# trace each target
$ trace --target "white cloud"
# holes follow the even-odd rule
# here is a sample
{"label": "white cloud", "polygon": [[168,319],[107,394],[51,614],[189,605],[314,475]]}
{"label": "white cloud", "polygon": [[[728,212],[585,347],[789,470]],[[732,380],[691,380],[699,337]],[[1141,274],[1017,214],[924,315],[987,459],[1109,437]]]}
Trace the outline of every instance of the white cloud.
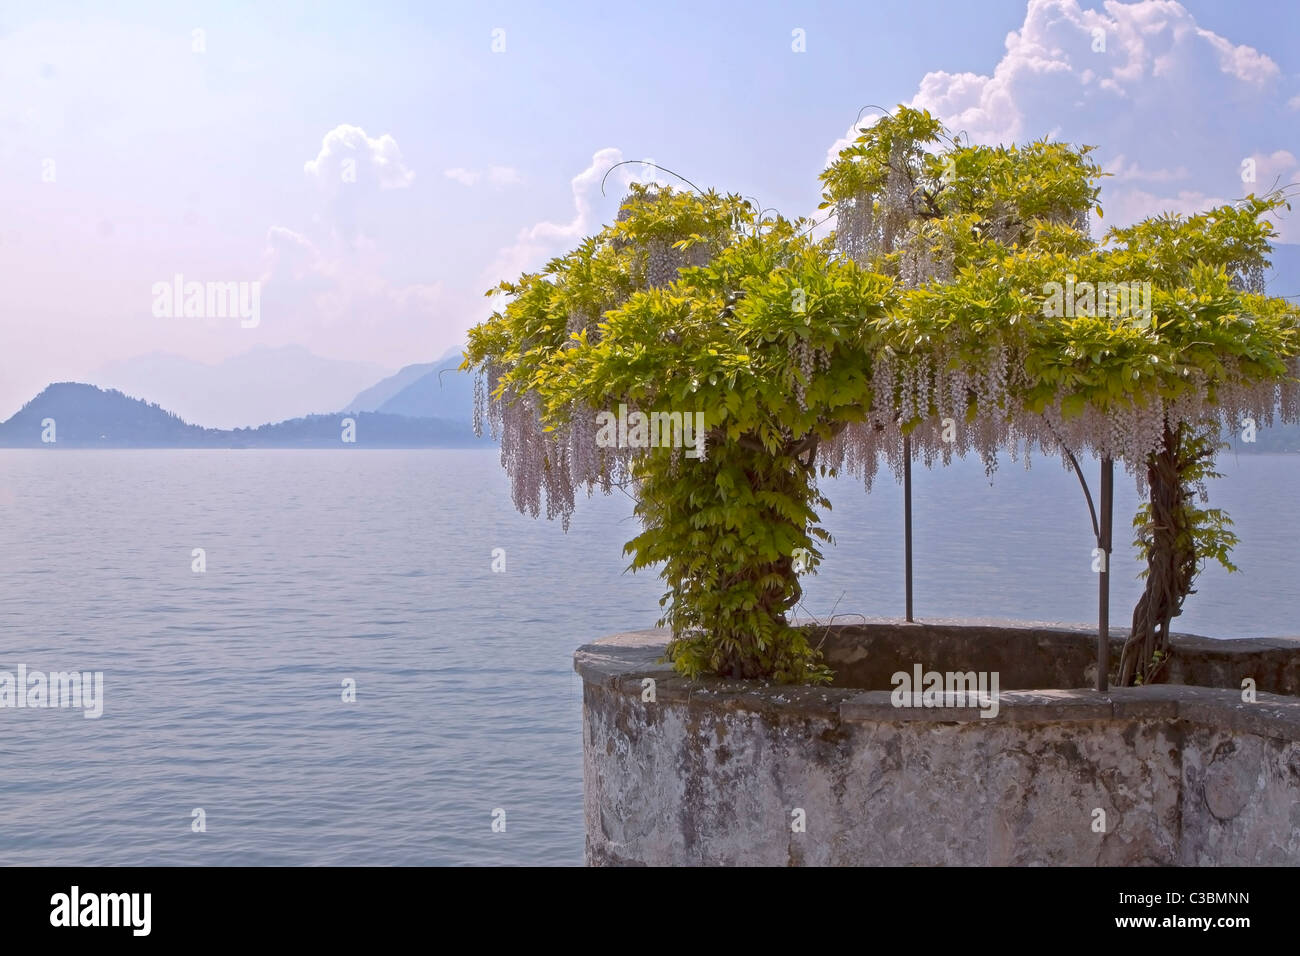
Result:
{"label": "white cloud", "polygon": [[511,167],[494,165],[483,171],[458,167],[445,170],[443,175],[468,187],[474,186],[485,179],[490,184],[499,187],[521,184],[522,178],[518,171]]}
{"label": "white cloud", "polygon": [[1218,92],[1237,85],[1256,95],[1280,77],[1280,70],[1270,58],[1251,47],[1237,44],[1197,25],[1189,12],[1174,0],[1146,0],[1130,4],[1107,0],[1103,12],[1081,9],[1076,0],[1035,0],[1029,3],[1023,25],[1005,38],[1006,52],[989,76],[938,71],[925,75],[913,103],[941,114],[953,129],[965,129],[976,142],[1004,142],[1042,134],[1052,127],[1041,118],[1087,111],[1097,116],[1107,110],[1160,113],[1162,101],[1183,104],[1200,90]]}
{"label": "white cloud", "polygon": [[414,180],[414,173],[405,166],[400,149],[395,139],[389,133],[372,140],[360,127],[343,124],[336,127],[324,136],[317,158],[305,162],[304,171],[329,189],[335,189],[341,184],[362,181],[368,174],[383,189],[405,188]]}
{"label": "white cloud", "polygon": [[1105,165],[1105,171],[1119,181],[1140,180],[1150,182],[1169,182],[1188,179],[1192,174],[1183,164],[1171,170],[1166,168],[1154,169],[1144,169],[1135,162],[1125,163],[1125,156],[1121,153]]}
{"label": "white cloud", "polygon": [[315,239],[287,227],[275,226],[268,230],[262,278],[262,324],[279,335],[311,346],[324,340],[337,344],[341,336],[373,342],[401,343],[381,356],[384,360],[400,364],[414,355],[428,355],[454,337],[454,320],[445,314],[449,299],[441,283],[395,284],[385,277],[388,264],[380,244],[367,237],[344,238],[337,230]]}
{"label": "white cloud", "polygon": [[1249,46],[1232,44],[1226,39],[1208,30],[1198,29],[1197,36],[1208,44],[1216,51],[1220,68],[1224,73],[1228,73],[1243,81],[1263,86],[1278,78],[1280,74],[1278,66],[1267,56]]}
{"label": "white cloud", "polygon": [[860,118],[837,140],[827,150],[826,165],[829,166],[834,162],[841,150],[855,142],[862,130],[871,126],[879,119],[881,114],[877,111],[873,112]]}
{"label": "white cloud", "polygon": [[503,166],[491,166],[488,171],[488,179],[490,183],[500,186],[512,185],[523,182],[518,172],[511,167]]}
{"label": "white cloud", "polygon": [[300,275],[305,268],[311,268],[314,263],[319,261],[320,254],[315,244],[305,236],[286,227],[274,226],[268,230],[266,253],[273,265],[285,261],[291,264],[295,274]]}
{"label": "white cloud", "polygon": [[[575,244],[579,239],[593,231],[596,225],[594,214],[595,204],[600,197],[601,182],[608,171],[623,160],[622,151],[612,146],[596,151],[587,168],[572,178],[570,184],[573,206],[573,217],[566,222],[543,221],[520,230],[514,243],[502,249],[487,270],[488,285],[493,285],[505,278],[514,278],[527,269],[536,269],[547,260]],[[614,179],[624,189],[632,178],[632,174],[626,172]],[[620,167],[626,171],[635,167]]]}
{"label": "white cloud", "polygon": [[1249,158],[1255,161],[1255,187],[1253,191],[1264,192],[1276,186],[1286,186],[1300,180],[1300,160],[1288,150],[1280,149],[1268,154],[1252,154]]}
{"label": "white cloud", "polygon": [[[1276,176],[1284,183],[1296,179],[1295,155],[1300,155],[1300,134],[1286,111],[1300,109],[1300,95],[1288,101],[1280,90],[1281,71],[1270,56],[1199,26],[1189,11],[1173,0],[1142,0],[1133,4],[1106,0],[1099,10],[1083,10],[1076,0],[1029,0],[1022,25],[1006,36],[1003,55],[988,73],[932,71],[922,78],[910,105],[931,110],[951,129],[983,144],[1019,142],[1043,137],[1099,147],[1092,157],[1114,175],[1101,181],[1104,225],[1122,224],[1163,211],[1189,212],[1270,186]],[[1297,217],[1277,222],[1283,241],[1300,241]],[[1258,186],[1241,182],[1242,159],[1255,156]],[[868,116],[831,147],[828,159],[857,136],[857,127],[872,121]]]}
{"label": "white cloud", "polygon": [[[647,159],[626,161],[620,148],[608,147],[595,151],[588,166],[569,180],[573,214],[567,221],[545,220],[519,230],[514,241],[501,249],[481,275],[481,288],[494,287],[504,279],[515,279],[524,272],[538,269],[550,259],[574,247],[583,238],[596,232],[611,214],[632,183],[667,183],[666,176]],[[484,309],[483,299],[473,308]],[[449,169],[445,174],[459,180]],[[455,170],[457,174],[473,171]]]}
{"label": "white cloud", "polygon": [[473,186],[477,184],[481,178],[481,173],[477,171],[457,167],[445,171],[444,175],[466,186]]}
{"label": "white cloud", "polygon": [[1173,194],[1159,194],[1135,187],[1117,192],[1108,199],[1105,205],[1105,225],[1121,225],[1135,222],[1150,215],[1155,211],[1187,215],[1195,214],[1208,208],[1228,204],[1236,197],[1221,195],[1211,195],[1195,190],[1183,190]]}

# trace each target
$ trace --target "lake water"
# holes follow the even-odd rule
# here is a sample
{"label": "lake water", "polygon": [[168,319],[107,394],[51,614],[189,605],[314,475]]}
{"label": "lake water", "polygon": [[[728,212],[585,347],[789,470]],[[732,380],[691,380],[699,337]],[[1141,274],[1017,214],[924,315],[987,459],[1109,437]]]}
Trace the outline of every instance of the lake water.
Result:
{"label": "lake water", "polygon": [[[653,574],[625,575],[621,544],[636,532],[629,499],[619,493],[582,502],[570,530],[515,514],[495,451],[0,451],[0,669],[104,671],[104,713],[97,721],[74,710],[0,709],[0,864],[581,864],[581,685],[570,664],[575,646],[615,631],[653,625],[662,588]],[[1038,460],[1031,471],[1006,461],[990,485],[977,461],[914,474],[917,617],[979,616],[1078,622],[1096,620],[1090,520],[1077,481],[1054,460]],[[1211,495],[1237,520],[1239,576],[1207,570],[1177,629],[1224,638],[1296,633],[1300,597],[1292,557],[1300,526],[1300,456],[1225,459]],[[854,480],[828,483],[836,545],[806,591],[806,612],[902,616],[901,490],[885,475],[869,497]],[[1137,499],[1130,478],[1117,475],[1114,626],[1123,630],[1139,588],[1127,528]],[[506,573],[491,571],[495,548],[505,549]],[[356,702],[342,701],[342,681],[356,681]],[[206,572],[191,570],[195,548],[205,550]],[[192,832],[193,811],[202,808],[206,832]],[[506,832],[491,829],[496,809],[505,810]]]}

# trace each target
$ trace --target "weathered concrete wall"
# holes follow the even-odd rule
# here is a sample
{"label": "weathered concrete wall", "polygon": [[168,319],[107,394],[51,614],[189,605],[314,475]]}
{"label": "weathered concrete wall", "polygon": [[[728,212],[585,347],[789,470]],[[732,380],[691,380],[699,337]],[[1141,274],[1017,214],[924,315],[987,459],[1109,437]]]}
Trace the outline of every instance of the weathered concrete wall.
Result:
{"label": "weathered concrete wall", "polygon": [[[1096,630],[1058,625],[997,622],[929,622],[908,624],[895,621],[873,621],[863,626],[834,626],[824,647],[828,664],[836,671],[836,686],[887,690],[892,672],[911,668],[913,662],[942,662],[946,669],[999,671],[1002,689],[1094,687],[1096,675]],[[1300,697],[1300,641],[1290,638],[1221,640],[1175,633],[1167,683],[1240,689],[1243,677],[1255,679],[1257,690]],[[1110,674],[1118,673],[1123,640],[1111,637]]]}
{"label": "weathered concrete wall", "polygon": [[[584,757],[587,858],[591,864],[904,865],[1072,864],[1077,865],[1300,864],[1300,700],[1261,692],[1256,703],[1243,703],[1239,690],[1166,685],[1097,694],[1090,690],[1002,691],[998,716],[986,719],[974,708],[895,709],[885,689],[766,687],[753,682],[685,681],[657,661],[667,636],[652,631],[617,636],[579,650],[574,664],[584,681]],[[654,702],[644,701],[646,677],[654,680]],[[1105,812],[1105,832],[1094,832],[1097,809]],[[795,810],[803,810],[804,832],[794,831]],[[971,658],[969,669],[987,669],[984,661]],[[932,649],[915,660],[937,662]]]}

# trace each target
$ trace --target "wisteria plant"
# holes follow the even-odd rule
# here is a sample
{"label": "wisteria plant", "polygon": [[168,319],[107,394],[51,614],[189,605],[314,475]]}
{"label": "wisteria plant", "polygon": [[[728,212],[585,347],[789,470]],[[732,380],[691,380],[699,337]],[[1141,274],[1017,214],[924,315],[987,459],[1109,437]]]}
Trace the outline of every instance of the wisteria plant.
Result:
{"label": "wisteria plant", "polygon": [[[818,682],[831,676],[790,614],[800,598],[799,574],[816,568],[828,535],[818,517],[829,506],[817,478],[850,472],[870,484],[881,460],[900,470],[905,436],[926,464],[975,451],[994,469],[999,452],[1095,453],[1121,460],[1151,497],[1138,522],[1149,580],[1125,654],[1125,681],[1150,681],[1168,658],[1167,628],[1204,558],[1227,559],[1226,515],[1193,507],[1187,490],[1205,478],[1213,431],[1248,414],[1261,422],[1297,418],[1297,311],[1258,288],[1279,197],[1258,198],[1196,217],[1164,217],[1090,238],[1101,172],[1088,158],[1090,149],[1046,141],[998,148],[962,144],[926,112],[901,107],[870,124],[821,176],[836,228],[826,240],[811,237],[813,223],[761,215],[739,196],[637,186],[624,201],[616,221],[537,273],[500,285],[506,305],[471,332],[465,365],[482,374],[475,421],[497,434],[519,509],[568,521],[579,490],[624,488],[633,495],[643,531],[626,545],[634,569],[656,566],[668,585],[663,622],[673,629],[668,654],[682,673]],[[702,444],[690,455],[676,442],[604,441],[598,422],[621,406],[647,416],[703,416]],[[1150,289],[1138,312],[1116,315],[1114,289]],[[1089,289],[1060,309],[1049,289]]]}
{"label": "wisteria plant", "polygon": [[[1000,450],[1029,455],[1034,445],[1071,463],[1078,452],[1121,460],[1148,499],[1134,519],[1146,582],[1121,656],[1120,684],[1158,681],[1171,658],[1170,627],[1206,560],[1231,568],[1232,523],[1220,509],[1201,508],[1221,435],[1252,423],[1300,420],[1300,312],[1284,299],[1263,296],[1263,275],[1274,230],[1268,216],[1289,207],[1282,193],[1253,197],[1193,216],[1160,216],[1090,239],[1087,213],[1096,200],[1098,170],[1086,161],[1089,150],[1042,142],[1019,148],[961,147],[925,154],[914,143],[946,140],[946,133],[927,114],[903,109],[871,126],[823,175],[827,201],[852,228],[838,239],[841,250],[876,269],[896,270],[908,286],[872,374],[875,406],[866,427],[850,427],[840,435],[844,459],[870,474],[881,457],[901,467],[903,432],[927,462],[974,449],[993,470]],[[1077,291],[1067,304],[1059,301],[1062,288]],[[877,168],[887,153],[888,172]]]}
{"label": "wisteria plant", "polygon": [[[548,513],[568,519],[577,488],[630,488],[644,530],[626,546],[635,569],[657,565],[669,588],[664,619],[675,635],[668,654],[682,672],[811,682],[829,677],[803,632],[788,622],[800,595],[798,555],[815,562],[827,533],[819,526],[817,509],[830,506],[817,490],[815,460],[820,443],[866,412],[868,355],[874,350],[874,323],[893,309],[895,281],[837,258],[829,241],[810,239],[806,223],[760,217],[740,198],[637,187],[624,203],[617,222],[544,270],[501,289],[513,297],[505,309],[471,332],[467,362],[484,369],[487,423],[502,436],[502,456],[520,507],[539,514],[544,492]],[[702,415],[705,435],[697,458],[672,444],[645,448],[598,445],[597,415],[622,405],[646,415]]]}

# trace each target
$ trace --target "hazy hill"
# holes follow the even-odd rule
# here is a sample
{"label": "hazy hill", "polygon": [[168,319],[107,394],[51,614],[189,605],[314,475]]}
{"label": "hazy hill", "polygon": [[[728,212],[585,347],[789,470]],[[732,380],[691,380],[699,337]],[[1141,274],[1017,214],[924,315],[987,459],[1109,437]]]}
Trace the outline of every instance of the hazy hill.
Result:
{"label": "hazy hill", "polygon": [[[328,448],[366,447],[397,448],[451,447],[473,447],[486,444],[484,440],[475,437],[470,426],[435,418],[420,419],[372,412],[360,412],[350,415],[314,415],[250,429],[239,429],[228,433],[231,447],[264,447],[284,448],[305,447]],[[344,417],[351,417],[355,422],[355,447],[342,441]]]}
{"label": "hazy hill", "polygon": [[166,353],[154,353],[108,364],[89,377],[90,383],[129,394],[146,396],[189,421],[220,428],[249,426],[341,408],[348,397],[386,373],[384,367],[373,363],[321,358],[302,346],[258,347],[213,365]]}
{"label": "hazy hill", "polygon": [[473,379],[469,374],[456,371],[454,365],[438,367],[422,376],[379,407],[378,411],[386,413],[417,417],[438,417],[468,425],[472,421],[473,398]]}
{"label": "hazy hill", "polygon": [[102,390],[93,385],[65,382],[50,385],[0,426],[0,446],[41,446],[45,420],[53,419],[55,444],[73,446],[98,445],[119,446],[128,443],[146,446],[185,444],[204,444],[212,439],[215,431],[188,424],[178,416],[157,406],[128,396],[117,390]]}
{"label": "hazy hill", "polygon": [[405,366],[396,373],[359,393],[351,402],[342,407],[347,410],[362,412],[376,411],[385,403],[421,377],[440,366],[433,362]]}
{"label": "hazy hill", "polygon": [[434,362],[408,366],[358,395],[347,408],[359,411],[370,411],[421,418],[441,418],[469,425],[472,418],[473,380],[469,374],[457,371],[462,359],[461,349],[455,348]]}
{"label": "hazy hill", "polygon": [[[81,383],[57,383],[46,388],[0,427],[0,447],[143,448],[261,448],[470,447],[485,443],[473,435],[470,426],[438,419],[418,419],[378,413],[315,415],[249,428],[226,430],[198,427],[159,406],[112,391]],[[343,418],[350,417],[355,421],[355,444],[343,442]],[[55,442],[51,445],[42,441],[49,420],[53,420]]]}

